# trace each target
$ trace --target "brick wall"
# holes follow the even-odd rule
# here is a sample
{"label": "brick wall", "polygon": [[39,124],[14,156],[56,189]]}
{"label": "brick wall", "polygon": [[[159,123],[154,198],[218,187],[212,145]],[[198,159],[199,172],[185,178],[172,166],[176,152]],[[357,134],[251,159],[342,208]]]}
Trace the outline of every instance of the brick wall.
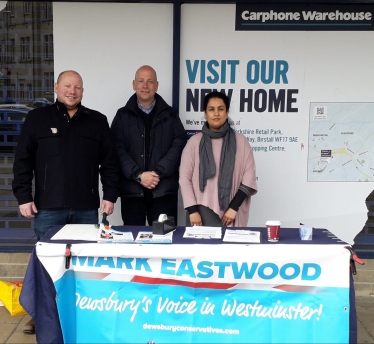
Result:
{"label": "brick wall", "polygon": [[25,275],[26,270],[29,262],[30,257],[30,253],[0,253],[0,279],[8,281],[22,281]]}
{"label": "brick wall", "polygon": [[374,259],[363,259],[366,265],[360,265],[356,263],[357,276],[356,274],[354,277],[356,296],[374,296]]}

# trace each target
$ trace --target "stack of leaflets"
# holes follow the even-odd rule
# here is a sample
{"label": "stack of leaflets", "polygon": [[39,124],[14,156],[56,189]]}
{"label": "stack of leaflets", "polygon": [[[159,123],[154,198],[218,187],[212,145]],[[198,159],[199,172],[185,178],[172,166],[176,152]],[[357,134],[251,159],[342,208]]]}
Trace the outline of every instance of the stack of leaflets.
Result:
{"label": "stack of leaflets", "polygon": [[139,232],[135,240],[136,243],[148,243],[152,244],[161,243],[172,243],[173,231],[168,233],[164,235],[156,235],[154,234],[150,231],[139,231]]}
{"label": "stack of leaflets", "polygon": [[261,239],[261,232],[257,231],[243,230],[234,230],[226,229],[225,234],[223,240],[225,242],[249,243],[260,243]]}
{"label": "stack of leaflets", "polygon": [[125,232],[119,231],[113,229],[109,226],[105,226],[101,225],[100,226],[98,230],[98,241],[101,242],[108,242],[125,243],[129,243],[134,242],[133,234],[129,231]]}
{"label": "stack of leaflets", "polygon": [[192,227],[187,227],[183,236],[185,238],[206,239],[221,239],[222,235],[222,228],[220,227],[195,226],[194,226]]}

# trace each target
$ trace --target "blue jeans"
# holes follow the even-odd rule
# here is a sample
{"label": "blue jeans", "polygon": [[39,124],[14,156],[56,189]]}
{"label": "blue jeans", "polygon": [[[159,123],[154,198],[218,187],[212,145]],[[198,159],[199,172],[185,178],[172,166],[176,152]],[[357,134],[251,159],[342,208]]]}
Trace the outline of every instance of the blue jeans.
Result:
{"label": "blue jeans", "polygon": [[83,209],[61,208],[55,208],[53,209],[39,209],[35,215],[34,224],[34,230],[38,241],[46,234],[51,227],[56,225],[77,224],[98,224],[98,209]]}

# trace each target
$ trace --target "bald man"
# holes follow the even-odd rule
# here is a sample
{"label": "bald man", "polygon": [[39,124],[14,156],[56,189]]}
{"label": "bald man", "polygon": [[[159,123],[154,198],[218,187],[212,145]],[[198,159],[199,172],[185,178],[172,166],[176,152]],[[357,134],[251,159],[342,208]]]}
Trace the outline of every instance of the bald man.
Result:
{"label": "bald man", "polygon": [[120,182],[121,212],[124,225],[145,225],[147,220],[148,224],[152,225],[153,221],[157,220],[160,214],[166,214],[175,218],[177,222],[178,200],[178,172],[182,150],[186,143],[186,134],[179,117],[157,92],[158,88],[157,72],[150,66],[144,65],[137,70],[132,85],[135,92],[124,106],[118,110],[111,126],[111,130],[120,164]]}
{"label": "bald man", "polygon": [[[107,119],[103,114],[85,107],[81,103],[84,89],[82,77],[76,71],[68,70],[60,73],[55,84],[56,102],[52,105],[31,110],[27,115],[22,128],[15,154],[13,169],[14,178],[12,184],[13,192],[19,204],[19,210],[22,216],[34,220],[34,230],[38,241],[42,238],[52,226],[70,224],[97,224],[99,206],[101,212],[112,213],[118,194],[118,162],[110,135],[110,129]],[[33,318],[24,325],[23,333],[34,334],[36,329],[41,329],[45,326],[43,322],[36,324]],[[103,200],[100,207],[99,184],[99,174],[103,188]],[[32,182],[35,177],[35,195],[32,191]]]}
{"label": "bald man", "polygon": [[[98,210],[111,214],[118,195],[118,162],[110,136],[110,128],[106,117],[97,111],[86,108],[81,103],[83,96],[83,79],[76,71],[69,70],[61,73],[55,84],[56,102],[52,105],[31,110],[27,115],[21,131],[20,137],[15,154],[15,159],[13,167],[14,178],[12,184],[13,192],[18,202],[21,215],[27,218],[34,219],[34,230],[39,241],[51,226],[80,223],[93,224],[98,223]],[[100,200],[98,187],[99,175],[103,186],[103,200],[100,207]],[[32,181],[35,175],[35,196],[32,192]]]}

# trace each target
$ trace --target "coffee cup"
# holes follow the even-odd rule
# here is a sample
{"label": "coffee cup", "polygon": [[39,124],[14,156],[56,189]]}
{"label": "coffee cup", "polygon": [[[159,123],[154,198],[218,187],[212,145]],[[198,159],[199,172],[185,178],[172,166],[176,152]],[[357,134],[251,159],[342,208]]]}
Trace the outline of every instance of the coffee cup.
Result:
{"label": "coffee cup", "polygon": [[281,222],[279,221],[267,221],[266,224],[267,231],[268,237],[268,241],[273,242],[277,242],[279,239],[280,230]]}

